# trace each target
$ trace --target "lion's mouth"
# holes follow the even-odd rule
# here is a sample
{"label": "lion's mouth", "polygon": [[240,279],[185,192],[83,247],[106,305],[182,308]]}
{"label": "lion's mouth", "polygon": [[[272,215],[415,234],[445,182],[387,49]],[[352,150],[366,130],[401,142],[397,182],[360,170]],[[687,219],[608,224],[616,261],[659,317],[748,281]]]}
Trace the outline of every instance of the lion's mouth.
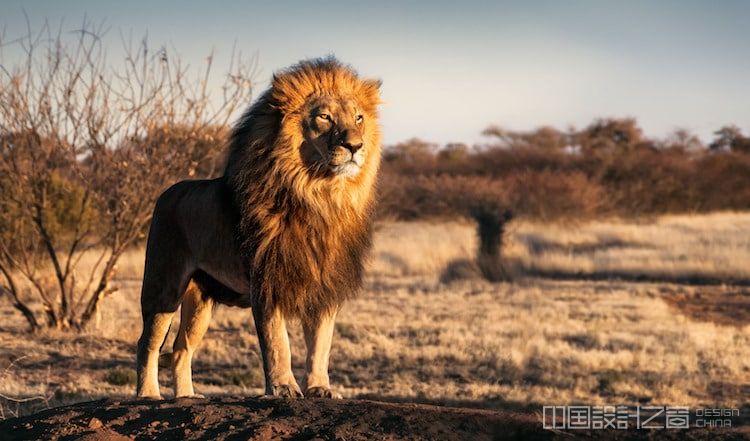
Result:
{"label": "lion's mouth", "polygon": [[363,151],[361,148],[354,153],[347,149],[342,147],[337,147],[332,153],[329,163],[329,169],[334,176],[352,177],[359,173],[364,162]]}
{"label": "lion's mouth", "polygon": [[353,160],[349,160],[344,163],[331,167],[331,170],[335,175],[340,176],[348,177],[355,176],[360,170],[361,166]]}

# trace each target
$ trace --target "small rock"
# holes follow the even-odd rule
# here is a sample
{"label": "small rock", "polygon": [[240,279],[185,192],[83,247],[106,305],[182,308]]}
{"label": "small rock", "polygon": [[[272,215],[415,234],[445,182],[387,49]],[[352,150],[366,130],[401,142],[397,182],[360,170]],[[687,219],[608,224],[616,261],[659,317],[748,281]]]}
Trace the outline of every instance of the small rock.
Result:
{"label": "small rock", "polygon": [[160,423],[160,421],[151,421],[153,422],[149,423],[149,427],[157,427]]}
{"label": "small rock", "polygon": [[102,427],[103,425],[102,421],[95,417],[91,419],[88,424],[88,427],[92,429],[97,429]]}
{"label": "small rock", "polygon": [[231,425],[227,428],[230,430],[235,430],[235,426],[233,425]]}

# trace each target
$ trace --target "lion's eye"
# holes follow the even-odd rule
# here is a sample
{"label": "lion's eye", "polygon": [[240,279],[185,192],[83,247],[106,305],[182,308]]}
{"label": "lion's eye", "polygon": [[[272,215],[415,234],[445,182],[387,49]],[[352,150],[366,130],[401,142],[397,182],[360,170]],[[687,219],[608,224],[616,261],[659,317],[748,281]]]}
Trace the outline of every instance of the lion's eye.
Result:
{"label": "lion's eye", "polygon": [[321,113],[322,114],[318,114],[318,118],[322,120],[329,121],[331,120],[331,116],[329,114]]}
{"label": "lion's eye", "polygon": [[361,124],[362,123],[364,119],[363,115],[359,114],[361,115],[357,115],[355,121],[357,124]]}

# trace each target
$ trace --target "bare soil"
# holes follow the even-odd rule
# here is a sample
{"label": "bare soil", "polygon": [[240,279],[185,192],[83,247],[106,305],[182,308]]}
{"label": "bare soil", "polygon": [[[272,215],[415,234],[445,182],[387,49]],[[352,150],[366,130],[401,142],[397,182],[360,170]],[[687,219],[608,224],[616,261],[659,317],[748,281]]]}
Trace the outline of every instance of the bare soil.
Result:
{"label": "bare soil", "polygon": [[208,399],[185,399],[161,401],[136,400],[132,401],[101,400],[50,409],[34,415],[0,421],[0,434],[6,440],[145,440],[150,439],[171,440],[244,440],[249,439],[272,440],[402,440],[547,440],[600,439],[633,440],[639,439],[703,440],[731,440],[750,439],[747,431],[713,429],[600,431],[566,432],[544,430],[537,414],[444,407],[419,404],[401,404],[359,400],[346,400],[216,397]]}

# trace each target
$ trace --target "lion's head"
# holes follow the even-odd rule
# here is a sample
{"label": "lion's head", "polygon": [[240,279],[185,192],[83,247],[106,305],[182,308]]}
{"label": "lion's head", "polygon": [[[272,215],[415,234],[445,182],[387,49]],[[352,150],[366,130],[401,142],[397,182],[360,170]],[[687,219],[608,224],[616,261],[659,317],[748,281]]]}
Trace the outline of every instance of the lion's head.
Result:
{"label": "lion's head", "polygon": [[303,166],[312,177],[333,179],[340,178],[355,178],[361,173],[376,170],[380,156],[379,135],[377,123],[377,106],[379,102],[379,81],[361,80],[353,70],[332,58],[327,58],[302,62],[275,75],[272,83],[271,96],[282,115],[281,142],[276,146],[291,147],[292,151],[277,151],[279,161],[288,161],[291,167]]}
{"label": "lion's head", "polygon": [[272,300],[296,315],[306,308],[324,308],[335,305],[358,289],[362,274],[362,255],[369,246],[374,188],[381,152],[377,110],[380,82],[360,78],[353,69],[331,57],[304,61],[275,74],[271,86],[243,116],[234,131],[224,178],[232,190],[240,213],[240,234],[260,289],[268,299],[278,295],[279,287],[284,287],[285,297]]}
{"label": "lion's head", "polygon": [[273,178],[282,180],[286,187],[293,189],[301,196],[307,192],[317,193],[319,187],[329,186],[350,191],[360,186],[368,192],[378,168],[380,160],[380,137],[377,119],[377,107],[380,102],[379,93],[380,81],[360,79],[354,70],[332,58],[333,57],[303,61],[274,75],[271,87],[246,113],[236,131],[227,169],[228,174],[232,175],[234,165],[248,165],[236,160],[251,159],[256,155],[264,155],[262,161],[275,164],[274,170],[264,170],[281,175]]}

